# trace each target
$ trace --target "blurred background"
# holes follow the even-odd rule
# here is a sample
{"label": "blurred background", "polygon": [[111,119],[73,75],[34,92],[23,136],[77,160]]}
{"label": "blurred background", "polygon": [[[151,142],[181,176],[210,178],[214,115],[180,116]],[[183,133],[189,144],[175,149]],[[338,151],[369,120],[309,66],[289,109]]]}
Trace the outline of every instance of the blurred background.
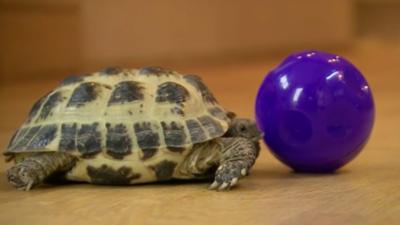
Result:
{"label": "blurred background", "polygon": [[99,0],[0,0],[0,85],[47,79],[60,79],[66,75],[87,73],[111,65],[134,67],[146,65],[157,65],[166,66],[177,70],[205,66],[219,66],[261,60],[272,57],[282,57],[293,51],[310,48],[338,52],[352,51],[356,48],[363,47],[381,49],[387,46],[392,52],[397,49],[400,36],[400,0],[331,0],[327,1],[313,0],[268,0],[261,1],[225,0],[217,1],[171,0],[167,1],[159,0],[134,1],[126,0],[113,1]]}

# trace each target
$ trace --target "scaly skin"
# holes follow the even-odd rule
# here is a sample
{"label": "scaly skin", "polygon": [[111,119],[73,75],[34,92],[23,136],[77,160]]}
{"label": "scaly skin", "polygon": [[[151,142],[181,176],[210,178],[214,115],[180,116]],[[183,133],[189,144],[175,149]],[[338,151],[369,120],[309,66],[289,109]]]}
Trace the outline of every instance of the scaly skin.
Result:
{"label": "scaly skin", "polygon": [[252,166],[253,166],[258,155],[259,148],[258,143],[254,143],[250,140],[245,138],[239,137],[233,137],[229,138],[220,138],[218,141],[222,147],[220,148],[221,154],[220,165],[215,173],[215,181],[210,185],[210,189],[227,190],[236,185],[239,179],[247,175]]}
{"label": "scaly skin", "polygon": [[76,159],[75,157],[69,154],[65,153],[51,152],[53,153],[42,153],[29,156],[24,159],[11,168],[7,171],[7,175],[8,181],[18,189],[27,191],[38,185],[42,183],[49,177],[56,173],[65,172],[69,170],[74,166]]}
{"label": "scaly skin", "polygon": [[259,143],[242,137],[222,137],[211,141],[195,145],[194,145],[192,150],[178,169],[176,179],[186,179],[191,178],[196,179],[209,178],[213,178],[214,182],[210,185],[209,189],[222,190],[227,190],[236,185],[239,179],[247,175],[252,166],[253,166],[258,155],[259,147]]}

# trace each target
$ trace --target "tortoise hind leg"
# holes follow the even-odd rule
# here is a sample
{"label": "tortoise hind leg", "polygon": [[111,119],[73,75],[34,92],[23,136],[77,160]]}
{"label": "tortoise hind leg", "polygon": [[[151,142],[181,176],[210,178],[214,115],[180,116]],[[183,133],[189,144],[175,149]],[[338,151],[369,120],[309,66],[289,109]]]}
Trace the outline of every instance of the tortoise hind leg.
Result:
{"label": "tortoise hind leg", "polygon": [[258,146],[250,140],[245,138],[239,137],[228,137],[226,138],[219,138],[218,141],[221,147],[220,149],[221,157],[220,161],[220,165],[215,173],[215,180],[213,184],[211,184],[210,189],[226,190],[236,185],[236,184],[240,178],[248,174],[249,170],[253,166],[258,155]]}
{"label": "tortoise hind leg", "polygon": [[8,181],[18,189],[27,191],[36,186],[41,184],[48,178],[57,173],[65,172],[71,169],[75,164],[76,159],[74,156],[64,153],[54,152],[49,153],[42,153],[29,156],[25,158],[7,171],[7,175]]}

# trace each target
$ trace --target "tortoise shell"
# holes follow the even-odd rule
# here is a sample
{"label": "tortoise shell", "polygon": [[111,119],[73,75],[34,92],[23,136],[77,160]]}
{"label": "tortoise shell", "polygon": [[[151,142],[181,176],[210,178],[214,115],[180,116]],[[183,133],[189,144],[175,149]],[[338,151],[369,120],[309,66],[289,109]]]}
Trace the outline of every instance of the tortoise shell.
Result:
{"label": "tortoise shell", "polygon": [[137,70],[111,68],[82,77],[70,77],[64,80],[59,87],[37,101],[33,106],[25,123],[16,132],[9,145],[5,155],[12,155],[20,153],[64,151],[84,158],[93,156],[101,152],[116,159],[121,159],[135,151],[142,151],[142,158],[151,157],[157,148],[167,148],[174,152],[178,152],[195,144],[207,141],[221,136],[227,131],[230,120],[225,110],[219,105],[214,97],[198,76],[192,75],[181,75],[177,72],[155,67],[149,67]]}

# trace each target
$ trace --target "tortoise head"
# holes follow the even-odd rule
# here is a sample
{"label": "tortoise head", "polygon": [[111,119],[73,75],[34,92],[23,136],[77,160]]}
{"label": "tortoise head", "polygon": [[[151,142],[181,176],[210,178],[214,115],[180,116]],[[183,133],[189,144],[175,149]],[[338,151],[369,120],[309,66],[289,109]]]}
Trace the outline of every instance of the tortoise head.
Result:
{"label": "tortoise head", "polygon": [[231,123],[227,132],[225,136],[234,137],[243,137],[251,140],[256,143],[261,139],[262,135],[262,134],[259,130],[255,122],[249,119],[239,118],[234,118]]}

